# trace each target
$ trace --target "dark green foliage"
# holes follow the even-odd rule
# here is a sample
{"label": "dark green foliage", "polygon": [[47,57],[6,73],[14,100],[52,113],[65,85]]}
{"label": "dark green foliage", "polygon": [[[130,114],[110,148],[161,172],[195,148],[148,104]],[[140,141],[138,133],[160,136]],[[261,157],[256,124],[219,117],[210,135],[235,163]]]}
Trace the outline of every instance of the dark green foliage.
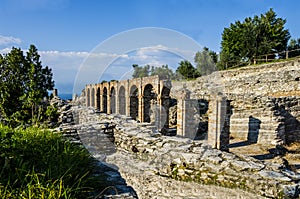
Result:
{"label": "dark green foliage", "polygon": [[134,71],[132,77],[135,78],[148,77],[149,75],[150,66],[149,65],[143,66],[139,66],[136,64],[131,65],[133,66]]}
{"label": "dark green foliage", "polygon": [[174,74],[172,70],[170,69],[169,69],[168,65],[162,65],[161,67],[157,67],[148,65],[143,66],[139,66],[136,64],[133,65],[134,72],[132,76],[134,77],[132,78],[138,78],[152,76],[158,75],[159,76],[163,79],[172,79],[174,78]]}
{"label": "dark green foliage", "polygon": [[24,123],[30,123],[40,121],[45,108],[42,105],[43,99],[48,96],[48,90],[52,90],[54,86],[54,83],[52,79],[52,72],[50,68],[42,66],[39,55],[35,46],[31,45],[28,52],[24,55],[20,48],[13,48],[9,53],[0,57],[0,108],[0,114],[9,125],[14,126]]}
{"label": "dark green foliage", "polygon": [[25,130],[14,130],[6,127],[0,126],[0,194],[1,198],[19,198],[22,194],[23,198],[87,198],[90,192],[102,187],[98,186],[101,179],[98,180],[93,174],[95,167],[95,163],[85,148],[76,145],[64,140],[59,134],[32,128]]}
{"label": "dark green foliage", "polygon": [[[300,55],[300,38],[296,39],[298,40],[294,39],[291,39],[287,48],[288,52],[289,50],[288,54],[288,58],[290,58],[295,57]],[[286,55],[284,55],[283,54],[283,58],[285,58]]]}
{"label": "dark green foliage", "polygon": [[209,50],[209,48],[205,47],[204,46],[203,51],[200,52],[200,51],[197,52],[194,58],[195,63],[197,64],[196,68],[200,75],[206,75],[210,74],[215,71],[216,71],[216,64],[218,60],[218,57],[216,52]]}
{"label": "dark green foliage", "polygon": [[248,17],[243,22],[237,21],[233,24],[230,24],[230,28],[225,28],[222,35],[222,40],[221,45],[222,50],[220,54],[220,61],[218,64],[219,69],[224,69],[230,67],[250,64],[254,63],[254,60],[259,59],[262,55],[270,54],[268,59],[275,59],[275,53],[279,53],[286,50],[287,44],[290,37],[290,34],[288,30],[284,28],[286,20],[277,17],[276,13],[271,9],[263,15],[259,16],[254,16],[254,18]]}
{"label": "dark green foliage", "polygon": [[150,76],[154,76],[157,75],[161,77],[163,79],[173,79],[174,75],[173,71],[170,69],[169,69],[168,65],[163,65],[160,67],[155,67],[153,66],[151,67]]}
{"label": "dark green foliage", "polygon": [[176,71],[177,74],[182,76],[183,78],[188,79],[192,79],[196,78],[200,76],[199,72],[197,71],[189,61],[185,60],[186,61],[181,61],[179,64],[179,66]]}

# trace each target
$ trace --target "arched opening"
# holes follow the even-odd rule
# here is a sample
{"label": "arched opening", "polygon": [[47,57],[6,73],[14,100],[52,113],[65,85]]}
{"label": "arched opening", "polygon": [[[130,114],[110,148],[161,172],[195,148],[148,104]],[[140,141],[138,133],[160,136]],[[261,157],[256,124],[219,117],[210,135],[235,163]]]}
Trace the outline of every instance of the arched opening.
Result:
{"label": "arched opening", "polygon": [[162,109],[160,115],[161,113],[161,119],[162,125],[161,123],[162,128],[162,132],[168,132],[169,128],[169,117],[170,99],[169,95],[170,93],[170,88],[168,88],[164,86],[162,90],[161,97],[161,105]]}
{"label": "arched opening", "polygon": [[168,132],[170,132],[167,134],[172,135],[176,135],[177,133],[177,115],[178,109],[177,105],[178,103],[177,99],[173,98],[170,98],[169,102],[168,117],[168,122],[169,128]]}
{"label": "arched opening", "polygon": [[95,90],[96,89],[92,88],[91,93],[91,106],[94,107],[95,107]]}
{"label": "arched opening", "polygon": [[103,102],[103,112],[106,113],[107,113],[107,89],[105,86],[103,89],[103,96],[102,94]]}
{"label": "arched opening", "polygon": [[208,116],[209,102],[205,99],[198,99],[197,101],[199,117],[198,126],[195,138],[193,139],[198,140],[206,140],[208,135],[208,120],[209,120]]}
{"label": "arched opening", "polygon": [[112,114],[116,113],[116,94],[115,89],[116,88],[112,87],[110,93],[110,113]]}
{"label": "arched opening", "polygon": [[88,87],[86,94],[86,104],[88,108],[90,105],[90,90]]}
{"label": "arched opening", "polygon": [[118,98],[119,102],[119,114],[124,115],[126,114],[126,101],[125,94],[125,90],[124,86],[121,86],[119,90],[119,100]]}
{"label": "arched opening", "polygon": [[96,105],[97,110],[100,110],[100,88],[98,88],[97,91],[96,96],[96,100],[97,104]]}
{"label": "arched opening", "polygon": [[138,99],[138,89],[135,85],[131,87],[130,92],[130,117],[136,120],[137,120],[138,116],[138,108],[139,104]]}
{"label": "arched opening", "polygon": [[146,122],[150,123],[151,121],[151,103],[152,105],[157,103],[156,100],[156,95],[152,85],[151,84],[147,84],[144,89],[143,96],[144,107],[143,116],[144,116],[143,121]]}

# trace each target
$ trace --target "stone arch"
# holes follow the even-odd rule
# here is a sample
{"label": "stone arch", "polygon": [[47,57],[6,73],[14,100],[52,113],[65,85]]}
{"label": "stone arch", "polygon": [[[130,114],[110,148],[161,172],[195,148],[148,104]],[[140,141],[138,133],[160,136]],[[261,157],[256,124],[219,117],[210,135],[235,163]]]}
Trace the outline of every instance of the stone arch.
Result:
{"label": "stone arch", "polygon": [[107,113],[107,88],[105,87],[104,86],[103,91],[102,97],[103,101],[102,103],[103,107],[103,112],[106,113]]}
{"label": "stone arch", "polygon": [[101,105],[100,101],[101,103],[100,96],[100,87],[97,88],[96,97],[96,109],[99,110],[100,110]]}
{"label": "stone arch", "polygon": [[148,84],[144,87],[143,96],[143,121],[146,122],[151,122],[151,112],[150,114],[151,108],[151,103],[152,105],[157,103],[156,94],[152,85],[153,84]]}
{"label": "stone arch", "polygon": [[125,90],[124,86],[121,86],[119,89],[118,101],[119,103],[119,114],[124,115],[126,114],[126,103]]}
{"label": "stone arch", "polygon": [[87,88],[86,97],[86,104],[88,108],[90,105],[90,90],[91,89]]}
{"label": "stone arch", "polygon": [[130,92],[130,117],[134,119],[137,119],[138,117],[138,109],[139,105],[138,96],[138,89],[134,84],[132,87],[131,85]]}
{"label": "stone arch", "polygon": [[116,92],[114,87],[111,87],[110,94],[110,113],[112,114],[116,113]]}
{"label": "stone arch", "polygon": [[170,100],[170,88],[164,86],[161,93],[161,109],[163,109],[159,112],[161,112],[160,118],[161,117],[160,121],[164,122],[160,125],[164,128],[162,129],[168,129],[169,127],[169,116]]}
{"label": "stone arch", "polygon": [[91,90],[91,106],[94,107],[95,107],[95,90],[93,87]]}

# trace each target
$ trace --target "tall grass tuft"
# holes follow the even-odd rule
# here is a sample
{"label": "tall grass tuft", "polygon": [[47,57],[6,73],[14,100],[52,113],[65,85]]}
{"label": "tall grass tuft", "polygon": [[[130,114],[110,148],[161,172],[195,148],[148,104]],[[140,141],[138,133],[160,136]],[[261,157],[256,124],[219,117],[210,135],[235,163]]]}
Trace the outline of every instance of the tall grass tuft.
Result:
{"label": "tall grass tuft", "polygon": [[93,173],[95,170],[95,161],[84,147],[71,143],[62,138],[61,134],[35,128],[31,128],[24,130],[20,130],[13,129],[0,125],[0,198],[45,198],[49,199],[68,198],[87,198],[92,196],[96,189],[101,189],[99,182],[103,183],[103,179],[98,179]]}

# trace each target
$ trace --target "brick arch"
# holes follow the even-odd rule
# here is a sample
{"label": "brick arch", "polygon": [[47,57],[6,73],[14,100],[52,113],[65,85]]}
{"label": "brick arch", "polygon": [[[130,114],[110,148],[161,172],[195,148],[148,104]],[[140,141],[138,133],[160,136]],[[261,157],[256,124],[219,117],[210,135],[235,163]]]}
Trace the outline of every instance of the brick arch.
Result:
{"label": "brick arch", "polygon": [[118,94],[119,111],[119,114],[124,115],[126,114],[126,96],[125,92],[126,92],[125,88],[122,84],[122,86],[120,86]]}
{"label": "brick arch", "polygon": [[99,110],[100,110],[101,104],[101,97],[100,99],[101,94],[101,90],[99,86],[97,87],[96,96],[96,109]]}
{"label": "brick arch", "polygon": [[144,86],[143,93],[143,121],[146,122],[151,122],[151,109],[152,104],[156,102],[157,104],[157,93],[156,95],[155,90],[152,84],[148,84]]}
{"label": "brick arch", "polygon": [[116,113],[116,91],[115,87],[112,86],[110,89],[110,113]]}
{"label": "brick arch", "polygon": [[129,110],[130,117],[134,118],[132,119],[136,119],[138,118],[139,102],[138,96],[139,98],[139,91],[137,86],[136,85],[132,85],[130,88],[129,98],[130,100],[129,99],[130,112]]}
{"label": "brick arch", "polygon": [[86,106],[89,107],[90,105],[90,88],[87,88],[86,97]]}
{"label": "brick arch", "polygon": [[102,96],[102,111],[105,113],[107,113],[108,97],[108,91],[107,87],[103,87]]}
{"label": "brick arch", "polygon": [[161,125],[163,129],[168,129],[169,127],[169,117],[170,99],[170,88],[165,86],[163,86],[160,97],[160,101],[161,113],[160,117],[161,117],[160,121],[163,121],[163,125],[162,123]]}
{"label": "brick arch", "polygon": [[90,106],[95,107],[95,89],[93,88],[91,88],[91,102]]}

